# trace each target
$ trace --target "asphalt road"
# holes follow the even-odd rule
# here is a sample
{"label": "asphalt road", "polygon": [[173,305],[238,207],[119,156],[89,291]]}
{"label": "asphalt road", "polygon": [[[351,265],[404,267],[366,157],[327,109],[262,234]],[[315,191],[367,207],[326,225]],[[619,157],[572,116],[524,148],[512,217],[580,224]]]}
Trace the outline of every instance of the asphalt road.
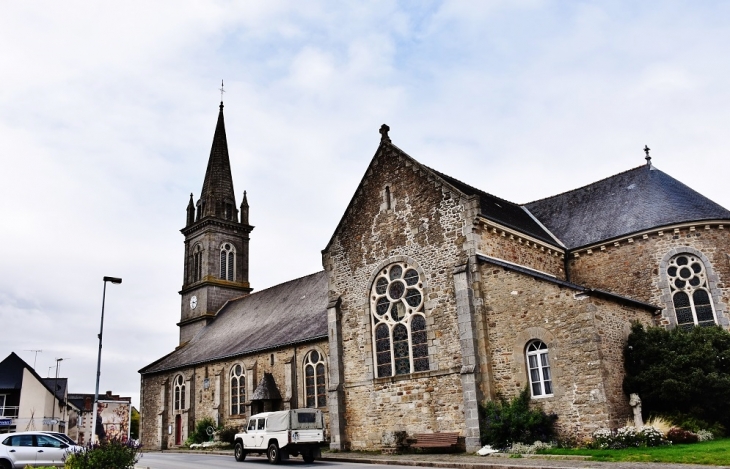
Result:
{"label": "asphalt road", "polygon": [[283,460],[279,466],[271,466],[265,456],[248,456],[243,463],[236,462],[231,451],[231,456],[176,453],[143,453],[136,466],[138,468],[155,469],[266,469],[274,467],[295,469],[304,468],[336,469],[358,467],[373,469],[392,469],[403,468],[414,469],[410,466],[378,465],[317,461],[311,464],[304,463],[300,457],[292,458],[287,461]]}

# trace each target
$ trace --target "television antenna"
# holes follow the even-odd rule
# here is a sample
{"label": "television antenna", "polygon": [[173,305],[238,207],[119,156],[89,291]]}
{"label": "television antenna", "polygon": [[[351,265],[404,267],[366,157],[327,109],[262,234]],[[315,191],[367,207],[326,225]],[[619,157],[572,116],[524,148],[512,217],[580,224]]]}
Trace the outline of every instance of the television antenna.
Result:
{"label": "television antenna", "polygon": [[25,351],[34,352],[34,363],[33,367],[35,371],[36,366],[37,354],[43,352],[43,350],[23,350]]}

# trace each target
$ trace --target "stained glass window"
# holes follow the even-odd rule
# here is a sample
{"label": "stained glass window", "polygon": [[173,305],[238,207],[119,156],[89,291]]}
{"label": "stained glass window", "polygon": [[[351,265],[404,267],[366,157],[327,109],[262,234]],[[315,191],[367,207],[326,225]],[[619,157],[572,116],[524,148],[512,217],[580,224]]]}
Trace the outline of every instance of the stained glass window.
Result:
{"label": "stained glass window", "polygon": [[324,357],[317,350],[312,350],[305,356],[304,363],[305,385],[305,397],[306,407],[314,408],[326,406],[327,401],[326,396],[326,381]]}
{"label": "stained glass window", "polygon": [[424,311],[423,283],[418,270],[404,263],[394,263],[379,272],[373,284],[371,294],[371,304],[376,376],[385,377],[429,370],[428,341]]}
{"label": "stained glass window", "polygon": [[182,375],[177,375],[174,380],[173,384],[174,388],[174,410],[185,410],[185,384],[184,379]]}
{"label": "stained glass window", "polygon": [[672,258],[666,271],[668,277],[677,324],[680,328],[689,329],[695,326],[710,326],[716,324],[715,313],[709,291],[705,266],[702,260],[697,256],[687,253],[683,253]]}
{"label": "stained glass window", "polygon": [[239,364],[234,366],[231,370],[230,375],[230,411],[231,415],[245,414],[245,403],[246,399],[245,394],[245,379],[243,367]]}

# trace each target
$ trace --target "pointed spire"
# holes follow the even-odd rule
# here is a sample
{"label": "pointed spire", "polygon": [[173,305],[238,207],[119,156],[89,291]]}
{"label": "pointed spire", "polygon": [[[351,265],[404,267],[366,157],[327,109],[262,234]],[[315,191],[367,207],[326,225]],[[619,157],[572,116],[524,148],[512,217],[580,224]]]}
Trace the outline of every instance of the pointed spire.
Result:
{"label": "pointed spire", "polygon": [[241,219],[241,224],[248,225],[249,223],[249,206],[248,204],[246,191],[244,191],[242,202],[240,207]]}
{"label": "pointed spire", "polygon": [[223,112],[223,105],[221,101],[217,124],[213,139],[211,150],[200,199],[202,207],[201,218],[208,216],[214,216],[226,219],[231,219],[234,211],[235,203],[235,198],[232,179]]}
{"label": "pointed spire", "polygon": [[186,226],[188,226],[192,225],[195,221],[195,208],[193,200],[193,195],[191,192],[190,196],[189,203],[186,210],[187,212],[187,221]]}

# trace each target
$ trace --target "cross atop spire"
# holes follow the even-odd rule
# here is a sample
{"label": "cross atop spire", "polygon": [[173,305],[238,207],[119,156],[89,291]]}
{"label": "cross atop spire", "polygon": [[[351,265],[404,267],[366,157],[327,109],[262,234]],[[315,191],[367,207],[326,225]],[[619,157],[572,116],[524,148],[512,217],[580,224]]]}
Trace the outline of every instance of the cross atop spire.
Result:
{"label": "cross atop spire", "polygon": [[221,96],[220,109],[222,112],[223,108],[223,93],[225,93],[223,80],[221,80],[221,88],[218,90],[221,92]]}
{"label": "cross atop spire", "polygon": [[647,162],[647,165],[651,166],[651,158],[649,155],[650,150],[652,150],[647,146],[649,145],[645,145],[644,151],[646,154],[645,158]]}

